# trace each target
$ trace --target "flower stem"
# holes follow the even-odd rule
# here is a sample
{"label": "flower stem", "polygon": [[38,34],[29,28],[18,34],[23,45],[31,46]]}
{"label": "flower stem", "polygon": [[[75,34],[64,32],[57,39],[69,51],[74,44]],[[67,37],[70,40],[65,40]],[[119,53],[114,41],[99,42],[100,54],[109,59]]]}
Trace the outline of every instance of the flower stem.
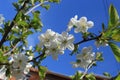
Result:
{"label": "flower stem", "polygon": [[94,61],[92,61],[85,70],[85,72],[83,74],[80,78],[80,80],[82,80],[87,73],[90,68],[91,68],[94,63]]}

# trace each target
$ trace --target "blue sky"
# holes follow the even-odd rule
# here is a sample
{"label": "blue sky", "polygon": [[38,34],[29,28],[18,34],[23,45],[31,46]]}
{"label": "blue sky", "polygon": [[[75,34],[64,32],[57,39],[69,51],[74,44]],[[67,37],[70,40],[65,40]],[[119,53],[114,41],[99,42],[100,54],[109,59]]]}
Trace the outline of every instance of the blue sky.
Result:
{"label": "blue sky", "polygon": [[[42,33],[46,31],[48,28],[60,33],[63,31],[65,31],[67,27],[67,25],[71,17],[74,17],[74,15],[78,15],[79,18],[83,16],[85,16],[90,20],[94,21],[95,26],[88,31],[90,32],[94,32],[98,35],[100,30],[101,32],[101,24],[104,23],[107,25],[108,19],[108,8],[111,3],[117,8],[119,15],[120,13],[120,7],[119,5],[120,1],[118,0],[63,0],[58,4],[51,4],[51,8],[48,11],[40,8],[41,12],[41,17],[43,24],[44,24]],[[59,56],[59,60],[57,61],[53,60],[52,57],[49,57],[44,60],[42,64],[43,65],[47,67],[48,67],[49,70],[63,74],[68,75],[72,75],[78,70],[82,70],[82,71],[84,70],[80,68],[76,69],[72,68],[72,66],[70,63],[71,61],[75,61],[75,56],[69,56],[70,53],[71,52],[66,50],[65,54]],[[110,47],[102,47],[98,50],[103,52],[104,60],[104,62],[98,62],[97,64],[98,66],[90,69],[89,72],[93,72],[93,73],[102,75],[103,72],[108,72],[114,76],[118,73],[118,70],[120,70],[120,63],[117,63],[110,49]],[[15,14],[14,8],[12,7],[11,2],[16,1],[14,0],[1,0],[0,3],[0,14],[3,14],[7,21],[8,20],[12,20]],[[36,33],[36,34],[29,36],[28,41],[29,41],[29,45],[34,45],[39,43],[38,37],[40,34],[41,33]],[[81,45],[80,48],[87,46],[94,46],[93,51],[97,51],[93,42],[95,41],[91,41]],[[75,34],[75,37],[76,41],[82,40],[81,39],[80,34]],[[73,33],[72,31],[71,33]]]}

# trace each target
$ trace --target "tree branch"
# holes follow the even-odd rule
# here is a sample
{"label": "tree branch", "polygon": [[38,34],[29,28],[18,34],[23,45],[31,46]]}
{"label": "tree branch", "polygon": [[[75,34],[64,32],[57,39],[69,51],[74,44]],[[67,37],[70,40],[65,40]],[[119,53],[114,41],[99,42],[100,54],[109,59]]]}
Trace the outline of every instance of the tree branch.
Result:
{"label": "tree branch", "polygon": [[9,63],[1,63],[0,61],[0,65],[9,65]]}
{"label": "tree branch", "polygon": [[101,33],[100,35],[92,38],[87,39],[83,39],[83,40],[76,43],[74,44],[77,45],[78,45],[85,42],[98,39],[99,38],[103,35]]}
{"label": "tree branch", "polygon": [[49,1],[45,1],[41,3],[40,3],[35,6],[33,6],[30,10],[25,13],[25,15],[27,15],[33,11],[35,9],[43,4],[48,2]]}
{"label": "tree branch", "polygon": [[14,20],[15,21],[17,17],[17,16],[19,13],[20,12],[24,9],[29,1],[30,0],[26,0],[23,5],[20,9],[16,14],[13,20],[10,25],[11,26],[7,26],[10,28],[6,29],[6,30],[0,42],[0,48],[1,48],[4,42],[5,42],[8,35],[12,28],[15,24]]}

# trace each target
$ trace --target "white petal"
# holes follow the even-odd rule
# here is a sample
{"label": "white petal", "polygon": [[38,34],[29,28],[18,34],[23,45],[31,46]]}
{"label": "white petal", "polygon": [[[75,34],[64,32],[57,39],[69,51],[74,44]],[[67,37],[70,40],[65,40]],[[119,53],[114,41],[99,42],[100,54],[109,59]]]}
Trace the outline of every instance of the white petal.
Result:
{"label": "white petal", "polygon": [[81,22],[87,22],[87,17],[82,17],[78,20]]}
{"label": "white petal", "polygon": [[68,45],[67,48],[72,51],[73,49],[74,51],[74,43],[73,45],[72,43]]}
{"label": "white petal", "polygon": [[88,21],[87,24],[88,27],[90,28],[94,26],[94,23],[92,21]]}

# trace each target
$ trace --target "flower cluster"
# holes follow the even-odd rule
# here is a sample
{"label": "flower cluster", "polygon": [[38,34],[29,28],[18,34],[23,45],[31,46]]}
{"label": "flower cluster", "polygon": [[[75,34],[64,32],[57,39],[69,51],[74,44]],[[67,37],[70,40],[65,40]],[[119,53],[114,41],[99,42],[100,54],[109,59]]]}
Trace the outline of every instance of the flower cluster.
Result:
{"label": "flower cluster", "polygon": [[57,33],[53,31],[50,29],[49,28],[46,32],[46,33],[40,35],[39,40],[40,38],[40,47],[44,46],[45,48],[46,46],[46,51],[44,52],[48,55],[53,55],[51,56],[55,59],[57,59],[57,57],[59,53],[62,54],[64,53],[64,51],[66,48],[70,50],[74,50],[74,46],[73,42],[74,40],[74,36],[70,34],[69,34],[66,32],[62,32],[62,34]]}
{"label": "flower cluster", "polygon": [[81,52],[80,54],[77,54],[77,58],[76,62],[71,63],[73,64],[73,67],[78,68],[76,67],[81,67],[85,69],[90,65],[95,58],[95,54],[96,53],[92,52],[92,47],[84,47]]}
{"label": "flower cluster", "polygon": [[75,25],[75,31],[74,29],[75,33],[83,32],[82,33],[88,32],[87,31],[88,29],[94,26],[94,23],[91,21],[87,21],[87,18],[86,17],[82,17],[78,20],[77,21],[78,17],[77,15],[73,18],[71,18],[69,22],[67,31],[70,31]]}
{"label": "flower cluster", "polygon": [[27,62],[28,60],[26,56],[27,55],[20,53],[22,54],[17,54],[13,55],[13,56],[10,61],[11,65],[10,64],[11,75],[13,76],[18,80],[18,79],[22,79],[24,76],[24,75],[29,73],[29,69],[33,66],[31,64]]}

